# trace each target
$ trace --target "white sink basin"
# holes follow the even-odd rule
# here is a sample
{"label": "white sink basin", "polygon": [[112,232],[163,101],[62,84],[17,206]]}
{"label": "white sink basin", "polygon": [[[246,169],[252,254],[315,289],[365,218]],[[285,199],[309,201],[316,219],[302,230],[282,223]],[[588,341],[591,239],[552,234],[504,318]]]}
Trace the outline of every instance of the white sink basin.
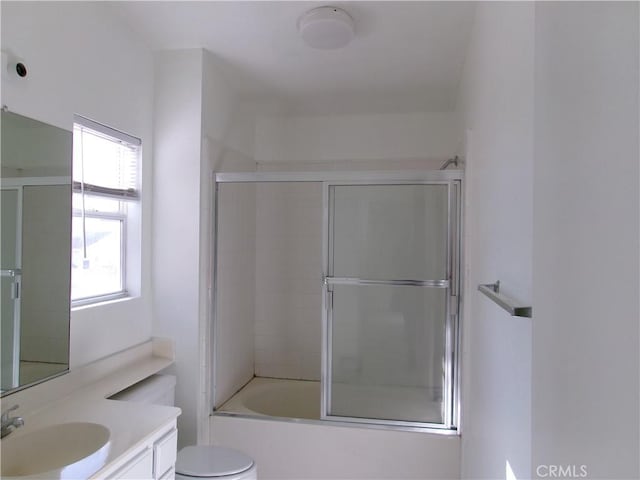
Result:
{"label": "white sink basin", "polygon": [[1,478],[87,479],[104,465],[109,451],[110,443],[110,430],[101,424],[80,422],[59,424],[24,433],[19,430],[4,438],[1,443]]}

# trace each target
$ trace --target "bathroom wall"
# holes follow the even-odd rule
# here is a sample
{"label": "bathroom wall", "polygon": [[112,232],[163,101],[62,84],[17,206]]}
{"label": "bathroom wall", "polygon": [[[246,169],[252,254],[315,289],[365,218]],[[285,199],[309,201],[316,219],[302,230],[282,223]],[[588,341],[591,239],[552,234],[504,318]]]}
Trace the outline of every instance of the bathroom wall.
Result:
{"label": "bathroom wall", "polygon": [[[237,95],[232,85],[223,74],[218,58],[204,50],[203,55],[203,136],[202,167],[200,177],[201,200],[200,213],[200,321],[199,347],[201,352],[200,379],[201,396],[198,421],[198,442],[208,442],[207,421],[215,401],[211,385],[216,371],[212,362],[213,344],[220,345],[225,339],[220,335],[214,335],[211,320],[215,314],[212,308],[218,308],[219,303],[212,305],[215,257],[214,246],[215,212],[224,209],[225,205],[215,205],[212,173],[224,171],[255,171],[255,162],[252,156],[254,131],[251,106],[243,103]],[[232,387],[246,383],[252,376],[252,343],[249,329],[244,328],[252,323],[250,316],[252,300],[248,301],[242,290],[236,290],[237,282],[233,286],[232,300],[240,311],[249,315],[235,318],[236,311],[231,311],[226,324],[236,335],[234,339],[245,339],[239,343],[233,342],[218,352],[215,361],[232,368],[222,373],[222,378],[215,376],[216,387],[223,387],[225,381],[231,382]],[[245,189],[249,199],[241,202],[239,210],[234,210],[240,217],[233,217],[231,223],[234,229],[240,229],[242,237],[251,242],[253,232],[255,203],[252,203],[253,187]],[[234,274],[243,281],[247,281],[251,290],[255,269],[251,260],[238,264]],[[216,260],[228,263],[229,258]],[[219,322],[225,326],[224,316]]]}
{"label": "bathroom wall", "polygon": [[[639,149],[639,11],[637,3],[592,2],[534,4],[479,4],[461,91],[461,130],[467,129],[468,154],[466,227],[468,283],[465,307],[462,472],[463,478],[549,478],[554,467],[588,478],[638,478],[639,330]],[[532,320],[509,318],[475,291],[477,283],[500,278],[504,292],[534,307]]]}
{"label": "bathroom wall", "polygon": [[156,53],[155,61],[154,183],[153,242],[154,321],[153,328],[154,335],[174,338],[176,361],[171,371],[177,375],[176,405],[184,410],[178,421],[181,443],[192,443],[197,436],[197,406],[199,391],[198,366],[200,362],[199,324],[200,316],[200,215],[201,201],[200,180],[201,172],[203,51],[195,49]]}
{"label": "bathroom wall", "polygon": [[536,3],[535,61],[536,73],[534,193],[534,215],[533,282],[534,292],[532,408],[532,477],[547,475],[549,465],[573,466],[580,476],[583,464],[588,478],[627,479],[640,477],[639,455],[640,353],[639,336],[640,246],[639,230],[640,202],[639,98],[640,10],[637,2]]}
{"label": "bathroom wall", "polygon": [[255,372],[257,376],[297,379],[319,380],[321,366],[322,288],[322,183],[308,183],[263,183],[256,186],[256,211],[255,342]]}
{"label": "bathroom wall", "polygon": [[296,163],[356,160],[373,161],[377,160],[438,159],[448,158],[455,149],[457,140],[455,114],[447,112],[426,113],[304,116],[280,114],[263,114],[258,116],[256,123],[255,146],[255,158],[258,163],[277,162],[289,162]]}
{"label": "bathroom wall", "polygon": [[[209,280],[202,285],[207,287],[207,291],[202,291],[203,309],[209,306],[214,265],[217,260],[218,273],[224,272],[215,278],[218,289],[214,307],[217,330],[216,335],[211,331],[212,325],[205,319],[200,340],[207,359],[213,358],[212,346],[216,345],[215,357],[202,372],[201,385],[210,385],[211,380],[215,382],[215,390],[211,392],[214,398],[206,398],[206,408],[200,413],[206,418],[211,411],[210,407],[219,405],[253,377],[254,371],[254,358],[253,333],[255,302],[255,185],[225,185],[219,190],[218,203],[214,208],[221,217],[219,224],[221,228],[219,240],[222,254],[215,260],[213,233],[215,217],[208,207],[202,209],[200,222],[205,236],[202,240],[202,256],[208,256],[211,262],[207,269],[200,272]],[[219,71],[216,59],[205,51],[204,96],[203,100],[204,126],[203,158],[208,162],[208,170],[201,175],[201,188],[213,196],[211,172],[248,172],[256,170],[256,164],[253,158],[255,119],[254,105],[242,101]],[[206,427],[198,438],[206,438]],[[204,420],[198,425],[205,427],[209,424]],[[204,339],[211,339],[208,345],[203,344]],[[209,205],[214,205],[215,199],[211,198]],[[214,312],[209,312],[208,318],[213,318]],[[225,189],[232,194],[226,196]]]}
{"label": "bathroom wall", "polygon": [[254,377],[254,330],[256,307],[256,184],[238,184],[222,184],[218,185],[217,270],[216,314],[215,357],[215,381],[214,404],[217,408]]}
{"label": "bathroom wall", "polygon": [[462,478],[530,478],[531,424],[531,320],[513,317],[478,292],[477,285],[501,280],[501,290],[524,304],[532,304],[532,257],[533,81],[534,14],[532,2],[482,2],[477,5],[475,22],[471,36],[458,103],[462,134],[466,131],[466,147],[460,152],[467,155],[465,222],[465,288],[462,373],[463,377],[462,406]]}
{"label": "bathroom wall", "polygon": [[215,405],[220,406],[255,375],[267,377],[314,380],[319,380],[322,314],[321,306],[322,214],[322,192],[320,183],[223,183],[218,186],[218,249],[216,315]]}
{"label": "bathroom wall", "polygon": [[2,50],[12,52],[27,63],[29,74],[26,80],[2,78],[2,102],[12,111],[71,131],[74,112],[142,139],[142,233],[141,284],[135,288],[141,293],[137,297],[98,306],[76,309],[71,313],[70,363],[73,368],[147,340],[151,334],[152,313],[150,280],[152,139],[153,105],[153,65],[151,52],[107,5],[94,2],[2,2]]}
{"label": "bathroom wall", "polygon": [[[184,410],[179,419],[179,443],[184,445],[208,440],[208,418],[213,400],[208,395],[212,377],[211,345],[214,339],[210,328],[213,267],[212,239],[214,210],[212,172],[220,169],[244,170],[253,168],[254,163],[247,153],[245,129],[232,127],[245,125],[242,115],[238,115],[236,94],[218,68],[217,60],[210,54],[200,49],[156,52],[155,61],[155,138],[153,244],[154,271],[154,335],[171,337],[176,341],[176,363],[170,370],[177,375],[176,404]],[[238,345],[232,344],[219,360],[227,365],[241,354]],[[251,342],[244,354],[250,355],[253,347]]]}

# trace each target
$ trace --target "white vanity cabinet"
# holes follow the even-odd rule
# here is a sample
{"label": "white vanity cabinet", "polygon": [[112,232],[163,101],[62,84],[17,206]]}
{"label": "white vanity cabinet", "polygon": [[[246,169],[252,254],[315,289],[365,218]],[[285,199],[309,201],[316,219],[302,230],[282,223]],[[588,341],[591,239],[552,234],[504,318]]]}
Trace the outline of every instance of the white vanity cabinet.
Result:
{"label": "white vanity cabinet", "polygon": [[101,470],[95,478],[131,480],[151,479],[156,480],[174,479],[175,475],[174,469],[177,453],[177,435],[176,420],[168,424],[156,435],[151,438],[143,445],[132,449],[122,458]]}

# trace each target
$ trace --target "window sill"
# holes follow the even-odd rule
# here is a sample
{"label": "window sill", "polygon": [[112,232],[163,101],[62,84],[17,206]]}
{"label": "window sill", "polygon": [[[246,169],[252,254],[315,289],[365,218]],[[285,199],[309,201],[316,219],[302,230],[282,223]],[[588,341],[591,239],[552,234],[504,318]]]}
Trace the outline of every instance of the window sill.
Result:
{"label": "window sill", "polygon": [[77,303],[72,302],[71,307],[71,312],[85,310],[97,307],[101,307],[130,301],[138,297],[130,295],[131,294],[125,292],[123,293],[78,301]]}

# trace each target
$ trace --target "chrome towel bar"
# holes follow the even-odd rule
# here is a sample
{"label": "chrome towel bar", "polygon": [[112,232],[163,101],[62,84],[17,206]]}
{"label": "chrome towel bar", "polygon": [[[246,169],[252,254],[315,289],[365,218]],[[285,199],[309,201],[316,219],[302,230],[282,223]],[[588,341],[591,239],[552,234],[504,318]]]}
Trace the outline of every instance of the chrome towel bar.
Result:
{"label": "chrome towel bar", "polygon": [[480,284],[477,289],[496,303],[510,314],[510,315],[515,316],[530,318],[532,317],[532,307],[528,306],[522,306],[515,304],[514,300],[500,293],[500,282],[497,280],[494,284]]}

